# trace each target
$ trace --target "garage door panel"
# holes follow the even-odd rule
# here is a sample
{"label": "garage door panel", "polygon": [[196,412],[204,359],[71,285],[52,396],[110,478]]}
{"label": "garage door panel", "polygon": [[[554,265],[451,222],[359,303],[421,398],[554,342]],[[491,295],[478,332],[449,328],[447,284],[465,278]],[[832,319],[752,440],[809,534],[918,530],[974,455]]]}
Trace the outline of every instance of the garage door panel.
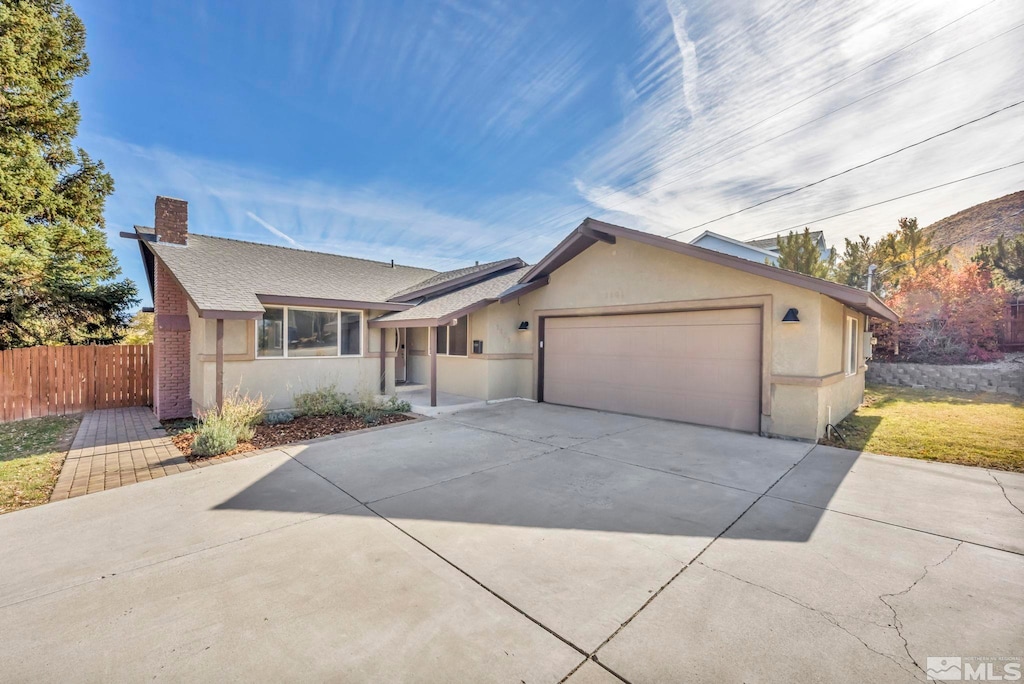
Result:
{"label": "garage door panel", "polygon": [[545,324],[545,354],[544,399],[549,402],[754,431],[759,430],[761,355],[760,311],[756,309],[726,310],[546,319]]}

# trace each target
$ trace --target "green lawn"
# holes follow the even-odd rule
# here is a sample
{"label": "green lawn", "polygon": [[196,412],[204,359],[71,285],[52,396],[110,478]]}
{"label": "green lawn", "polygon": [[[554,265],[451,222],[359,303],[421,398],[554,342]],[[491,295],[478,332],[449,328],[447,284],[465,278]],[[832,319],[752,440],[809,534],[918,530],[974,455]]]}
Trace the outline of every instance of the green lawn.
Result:
{"label": "green lawn", "polygon": [[870,452],[1013,471],[1024,472],[1024,402],[1015,397],[990,393],[972,393],[887,386],[868,386],[864,404],[837,426],[846,440],[845,444],[836,440],[824,443]]}
{"label": "green lawn", "polygon": [[80,417],[49,417],[0,424],[0,514],[44,503],[49,499],[71,440],[80,421]]}

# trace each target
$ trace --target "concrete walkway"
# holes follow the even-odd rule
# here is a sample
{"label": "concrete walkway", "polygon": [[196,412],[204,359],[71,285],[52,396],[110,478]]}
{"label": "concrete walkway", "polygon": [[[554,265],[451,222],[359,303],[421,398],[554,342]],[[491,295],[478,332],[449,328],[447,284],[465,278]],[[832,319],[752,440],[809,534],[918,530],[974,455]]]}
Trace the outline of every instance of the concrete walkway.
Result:
{"label": "concrete walkway", "polygon": [[380,430],[269,451],[239,462],[0,516],[0,681],[301,681],[724,682],[923,682],[931,658],[1024,656],[1024,475],[860,453],[699,427],[529,402],[507,402]]}
{"label": "concrete walkway", "polygon": [[64,463],[50,500],[57,501],[157,478],[251,455],[247,453],[190,463],[176,448],[149,407],[130,407],[92,411],[85,415]]}

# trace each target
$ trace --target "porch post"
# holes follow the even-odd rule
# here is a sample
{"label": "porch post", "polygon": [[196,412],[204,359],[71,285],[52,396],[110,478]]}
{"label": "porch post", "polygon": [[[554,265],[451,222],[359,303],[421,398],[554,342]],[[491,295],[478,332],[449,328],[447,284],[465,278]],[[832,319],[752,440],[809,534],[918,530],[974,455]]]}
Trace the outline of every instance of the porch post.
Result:
{"label": "porch post", "polygon": [[430,407],[436,407],[437,403],[437,344],[436,339],[437,328],[433,326],[428,328],[428,336],[429,334],[428,344],[430,363]]}
{"label": "porch post", "polygon": [[386,329],[381,327],[380,332],[380,394],[386,394],[386,346],[385,342],[386,338]]}
{"label": "porch post", "polygon": [[223,373],[224,351],[224,319],[217,318],[216,323],[216,401],[218,412],[223,408]]}

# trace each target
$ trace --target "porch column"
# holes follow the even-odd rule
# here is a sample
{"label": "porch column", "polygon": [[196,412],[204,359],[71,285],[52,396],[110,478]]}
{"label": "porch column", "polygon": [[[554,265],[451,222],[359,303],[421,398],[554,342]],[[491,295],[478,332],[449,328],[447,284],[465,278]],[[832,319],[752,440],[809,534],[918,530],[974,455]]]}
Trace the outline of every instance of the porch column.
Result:
{"label": "porch column", "polygon": [[437,330],[436,326],[428,327],[428,346],[430,362],[430,378],[429,382],[430,388],[430,407],[436,407],[437,403],[437,350],[436,346]]}
{"label": "porch column", "polygon": [[386,328],[380,328],[380,394],[386,394]]}
{"label": "porch column", "polygon": [[216,401],[218,412],[223,408],[223,374],[224,352],[224,319],[217,318],[216,321]]}

